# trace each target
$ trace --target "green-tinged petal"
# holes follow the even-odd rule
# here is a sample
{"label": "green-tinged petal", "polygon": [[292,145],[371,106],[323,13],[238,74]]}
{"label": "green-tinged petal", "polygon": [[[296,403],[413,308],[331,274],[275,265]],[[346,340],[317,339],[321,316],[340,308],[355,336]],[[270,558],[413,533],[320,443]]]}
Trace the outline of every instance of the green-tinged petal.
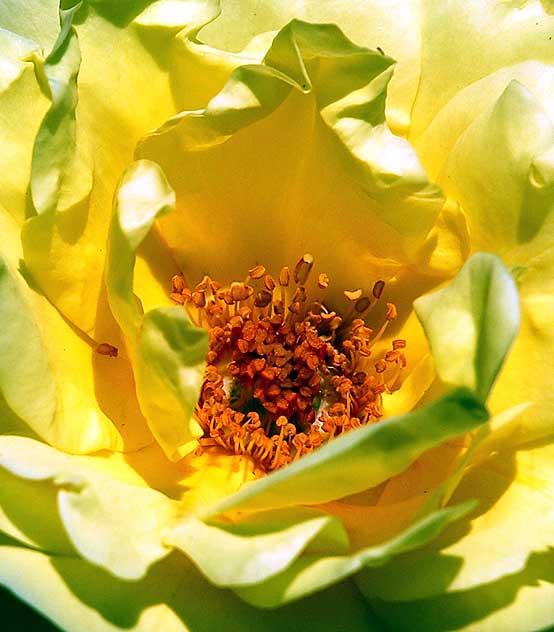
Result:
{"label": "green-tinged petal", "polygon": [[75,548],[68,537],[57,511],[57,489],[49,482],[40,482],[26,480],[0,467],[0,535],[5,534],[25,545],[59,555],[76,555]]}
{"label": "green-tinged petal", "polygon": [[161,231],[186,276],[195,282],[207,273],[224,283],[242,277],[255,262],[261,262],[276,273],[284,263],[292,264],[305,252],[312,252],[321,268],[332,274],[332,287],[370,287],[371,279],[388,278],[409,262],[431,228],[443,202],[439,190],[429,184],[413,150],[404,140],[391,134],[384,121],[384,99],[393,60],[381,54],[352,44],[336,27],[293,21],[276,36],[262,64],[243,65],[235,70],[221,92],[213,98],[203,111],[183,111],[143,141],[138,154],[160,163],[177,195],[177,212],[160,220]]}
{"label": "green-tinged petal", "polygon": [[33,143],[41,121],[49,105],[49,101],[42,91],[36,76],[41,72],[38,44],[6,30],[1,30],[2,21],[0,17],[0,110],[3,114],[0,118],[0,134],[3,150],[0,156],[0,204],[20,223],[25,219],[28,185],[30,174]]}
{"label": "green-tinged petal", "polygon": [[493,450],[551,436],[554,429],[553,409],[554,405],[554,391],[552,387],[554,371],[554,332],[552,326],[554,319],[554,246],[528,262],[524,273],[519,281],[522,310],[522,325],[506,364],[490,396],[489,407],[498,417],[506,410],[517,410],[519,413],[497,427],[497,436],[492,436],[490,446]]}
{"label": "green-tinged petal", "polygon": [[[73,261],[53,260],[50,252],[56,248],[56,233],[61,230],[67,240],[77,243],[93,181],[92,162],[88,146],[80,136],[77,144],[76,110],[78,101],[77,81],[81,60],[80,50],[77,36],[72,23],[82,3],[78,3],[68,11],[60,11],[61,30],[58,39],[44,64],[44,73],[47,84],[46,89],[52,102],[38,130],[33,150],[30,189],[33,211],[37,214],[27,220],[22,233],[22,237],[26,266],[53,303],[57,301],[74,280],[64,281],[64,277],[70,277],[72,272],[78,273],[87,263],[86,249],[80,248]],[[71,309],[82,308],[82,296],[74,296]],[[54,278],[56,291],[47,286]]]}
{"label": "green-tinged petal", "polygon": [[248,510],[304,504],[322,503],[364,490],[375,486],[408,467],[413,460],[427,449],[448,439],[472,430],[487,420],[487,413],[479,402],[466,389],[458,389],[431,404],[406,415],[391,418],[350,432],[328,443],[323,447],[281,470],[276,471],[264,478],[244,486],[240,491],[207,509],[205,513],[212,515],[238,508]]}
{"label": "green-tinged petal", "polygon": [[552,571],[554,559],[551,553],[532,558],[528,567],[522,572],[471,590],[452,593],[435,598],[408,602],[386,602],[376,599],[370,601],[372,607],[387,627],[399,632],[453,632],[457,630],[467,632],[551,632],[554,625],[554,616],[552,605],[554,598],[554,578]]}
{"label": "green-tinged petal", "polygon": [[139,298],[133,294],[134,269],[137,249],[147,236],[157,218],[171,210],[175,202],[175,195],[157,164],[143,160],[132,164],[126,172],[118,190],[110,235],[106,282],[111,310],[124,335],[135,373],[139,402],[153,434],[171,459],[177,460],[196,447],[195,439],[203,433],[192,415],[201,387],[207,349],[207,334],[190,323],[181,308],[160,308],[149,312],[143,320],[143,309]]}
{"label": "green-tinged petal", "polygon": [[150,161],[139,161],[132,164],[123,175],[117,193],[110,235],[108,260],[106,274],[106,281],[111,309],[120,327],[132,341],[136,345],[143,314],[140,298],[133,294],[133,275],[136,258],[136,251],[147,236],[154,224],[156,218],[172,210],[175,204],[175,194],[158,165]]}
{"label": "green-tinged petal", "polygon": [[[539,101],[547,112],[551,112],[554,97],[553,90],[554,66],[536,61],[525,61],[513,66],[504,67],[457,92],[435,117],[425,131],[415,142],[415,146],[424,167],[431,180],[439,178],[449,155],[458,140],[469,126],[483,113],[489,111],[511,82],[515,80],[529,90]],[[538,141],[531,136],[525,139],[526,143]],[[441,184],[448,188],[452,183],[446,180]],[[524,141],[523,135],[521,139],[523,145]]]}
{"label": "green-tinged petal", "polygon": [[[34,144],[30,189],[34,208],[39,216],[67,210],[88,194],[92,185],[91,168],[84,156],[80,156],[76,147],[76,128],[75,113],[77,105],[77,78],[81,61],[81,57],[76,33],[71,25],[75,14],[81,6],[79,2],[70,10],[61,12],[61,29],[60,36],[44,64],[44,70],[48,83],[52,103],[41,124]],[[71,174],[77,182],[74,190],[70,189],[65,182]]]}
{"label": "green-tinged petal", "polygon": [[[286,569],[302,554],[311,554],[315,553],[333,555],[344,554],[348,549],[348,538],[339,520],[330,515],[307,508],[298,508],[293,510],[279,510],[259,513],[240,520],[236,524],[216,523],[205,523],[195,518],[187,518],[171,529],[164,538],[165,543],[179,548],[190,557],[212,583],[222,586],[246,586],[263,582]],[[225,551],[225,563],[221,559],[221,551]]]}
{"label": "green-tinged petal", "polygon": [[222,0],[221,5],[221,15],[201,30],[198,37],[203,42],[222,51],[239,51],[255,36],[268,31],[277,31],[295,18],[317,23],[335,23],[353,41],[373,49],[379,47],[399,62],[391,82],[387,104],[387,120],[396,133],[404,132],[409,124],[409,115],[418,85],[421,42],[419,23],[420,8],[418,2],[372,0],[360,3],[331,0],[320,0],[316,3],[302,3],[273,0],[261,4],[254,1]]}
{"label": "green-tinged petal", "polygon": [[448,523],[458,520],[473,507],[474,503],[470,502],[434,512],[405,530],[399,535],[378,546],[366,548],[351,556],[325,556],[311,555],[303,556],[288,569],[279,575],[264,582],[248,587],[241,587],[234,590],[246,601],[260,607],[275,607],[300,598],[326,587],[366,567],[380,566],[396,555],[420,547],[437,536]]}
{"label": "green-tinged petal", "polygon": [[[110,418],[106,413],[105,381],[97,375],[96,369],[105,369],[111,377],[110,359],[123,371],[116,382],[127,389],[124,360],[101,357],[95,358],[95,344],[78,335],[47,300],[30,286],[17,268],[21,253],[16,222],[0,207],[0,231],[5,240],[0,249],[6,256],[2,260],[0,279],[1,294],[0,309],[2,322],[0,364],[0,388],[2,412],[1,430],[38,436],[64,451],[80,453],[106,449],[122,449],[123,441],[119,429],[125,434],[124,425],[128,424],[128,431],[137,431],[135,446],[145,439],[137,419],[133,417],[134,393],[123,390],[118,396],[118,402],[112,401]],[[10,420],[14,414],[18,419]]]}
{"label": "green-tinged petal", "polygon": [[552,243],[554,195],[554,126],[550,117],[533,93],[517,81],[512,81],[493,105],[484,112],[468,127],[455,144],[448,158],[440,181],[447,194],[460,202],[468,219],[473,249],[494,252],[503,258],[507,266],[525,265],[526,261]]}
{"label": "green-tinged petal", "polygon": [[450,386],[464,386],[473,391],[480,400],[485,402],[519,327],[519,305],[518,294],[514,281],[499,259],[492,255],[481,253],[473,256],[464,266],[451,284],[438,292],[415,300],[414,307],[426,333],[433,355],[437,374],[444,383]]}
{"label": "green-tinged petal", "polygon": [[[145,315],[141,332],[139,376],[140,400],[145,402],[145,409],[152,420],[152,429],[159,442],[170,458],[179,458],[198,446],[195,439],[201,436],[202,432],[193,416],[202,385],[208,344],[206,332],[192,325],[181,307],[170,307],[150,311]],[[171,395],[163,396],[169,390]],[[176,415],[178,409],[180,414]]]}
{"label": "green-tinged petal", "polygon": [[17,284],[4,259],[0,258],[0,319],[3,323],[0,333],[0,344],[2,351],[0,366],[0,381],[1,391],[6,404],[32,428],[40,436],[47,436],[54,419],[56,407],[56,388],[50,368],[46,351],[39,328],[22,296]]}
{"label": "green-tinged petal", "polygon": [[[42,290],[69,320],[93,337],[106,337],[107,306],[101,291],[112,198],[121,173],[130,162],[138,139],[175,112],[169,68],[173,37],[164,33],[148,32],[133,21],[144,9],[144,3],[89,2],[82,6],[73,17],[73,28],[65,28],[46,65],[46,87],[50,86],[51,106],[45,117],[35,145],[31,188],[38,215],[29,218],[24,230],[25,260],[30,271]],[[145,265],[144,270],[150,283],[159,286],[159,278]],[[102,333],[98,334],[98,320],[104,322]],[[62,12],[65,26],[70,27],[66,13]],[[56,73],[63,68],[67,70],[63,77]],[[78,66],[78,52],[82,60]]]}
{"label": "green-tinged petal", "polygon": [[[553,447],[547,444],[513,454],[506,453],[493,458],[470,471],[454,494],[453,501],[459,502],[477,496],[481,502],[475,512],[457,526],[447,530],[434,542],[420,551],[398,558],[377,573],[369,570],[360,576],[358,583],[369,598],[396,602],[380,605],[389,620],[394,624],[393,611],[421,614],[422,630],[460,629],[483,630],[534,630],[554,623],[554,612],[551,607],[553,572],[552,479]],[[436,619],[436,607],[447,610]]]}
{"label": "green-tinged petal", "polygon": [[0,9],[0,28],[10,31],[35,42],[44,50],[49,51],[53,46],[59,34],[59,0],[27,0],[23,4],[18,0],[4,0]]}
{"label": "green-tinged petal", "polygon": [[550,63],[554,62],[554,53],[551,40],[554,18],[545,1],[535,0],[520,2],[498,2],[494,0],[485,0],[470,5],[463,0],[453,0],[446,2],[423,2],[422,7],[421,37],[424,44],[422,48],[420,84],[412,113],[411,135],[418,138],[439,110],[463,88],[502,68],[530,59]]}
{"label": "green-tinged petal", "polygon": [[[87,457],[77,457],[64,454],[31,439],[4,436],[0,438],[0,465],[10,473],[25,480],[37,482],[38,488],[34,493],[40,495],[40,487],[47,482],[58,493],[40,496],[54,502],[46,515],[53,515],[55,525],[58,514],[71,542],[79,554],[94,564],[101,566],[123,579],[137,579],[143,576],[150,564],[166,555],[170,550],[161,543],[162,534],[176,514],[176,504],[160,493],[149,488],[121,482],[101,472],[87,464]],[[24,516],[20,510],[20,522],[14,525],[24,532],[27,540],[34,536],[24,530],[29,527],[29,515]],[[26,500],[9,498],[8,508],[14,507],[14,516],[18,506],[25,504]],[[32,486],[28,484],[22,488],[32,493]],[[37,517],[38,506],[34,511],[35,521]],[[43,543],[34,539],[34,543],[39,546]]]}
{"label": "green-tinged petal", "polygon": [[248,605],[230,592],[215,588],[209,584],[183,555],[174,554],[154,565],[144,579],[138,582],[122,581],[83,560],[69,557],[57,557],[6,544],[0,548],[0,581],[62,628],[67,630],[82,629],[111,632],[123,629],[132,629],[139,632],[162,630],[169,632],[211,632],[218,629],[234,632],[256,629],[265,632],[279,632],[285,629],[294,632],[316,629],[322,632],[334,632],[339,629],[355,632],[380,632],[381,629],[352,583],[344,582],[315,597],[271,612],[261,611]]}
{"label": "green-tinged petal", "polygon": [[[490,396],[489,407],[494,415],[524,404],[532,404],[513,423],[512,441],[522,442],[552,434],[552,333],[550,324],[554,315],[553,290],[554,210],[554,127],[548,113],[530,90],[516,82],[511,82],[495,103],[469,126],[453,147],[445,168],[442,181],[449,196],[455,196],[461,203],[468,218],[473,248],[481,248],[494,251],[502,256],[504,263],[514,269],[521,299],[522,329]],[[553,101],[548,89],[537,92],[547,105]]]}

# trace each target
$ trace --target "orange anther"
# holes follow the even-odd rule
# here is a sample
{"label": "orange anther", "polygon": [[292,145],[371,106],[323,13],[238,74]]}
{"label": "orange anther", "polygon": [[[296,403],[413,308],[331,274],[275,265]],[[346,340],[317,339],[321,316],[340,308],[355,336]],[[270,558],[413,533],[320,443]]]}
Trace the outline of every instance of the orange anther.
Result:
{"label": "orange anther", "polygon": [[118,348],[108,343],[104,343],[97,344],[96,351],[98,354],[103,355],[110,357],[118,357]]}
{"label": "orange anther", "polygon": [[362,290],[360,289],[356,289],[358,290],[350,291],[344,291],[344,295],[349,301],[353,301],[354,302],[361,298],[362,294]]}
{"label": "orange anther", "polygon": [[373,296],[378,300],[381,296],[383,292],[385,287],[385,282],[382,280],[378,280],[374,285],[372,291]]}
{"label": "orange anther", "polygon": [[249,277],[252,279],[259,279],[263,277],[265,275],[266,271],[265,267],[262,265],[257,265],[255,266],[249,270]]}
{"label": "orange anther", "polygon": [[318,276],[317,284],[320,289],[326,289],[329,285],[329,279],[328,275],[324,273],[320,273]]}
{"label": "orange anther", "polygon": [[297,284],[304,285],[310,273],[314,263],[314,259],[312,255],[307,253],[302,256],[297,263],[295,267],[294,274],[294,279]]}

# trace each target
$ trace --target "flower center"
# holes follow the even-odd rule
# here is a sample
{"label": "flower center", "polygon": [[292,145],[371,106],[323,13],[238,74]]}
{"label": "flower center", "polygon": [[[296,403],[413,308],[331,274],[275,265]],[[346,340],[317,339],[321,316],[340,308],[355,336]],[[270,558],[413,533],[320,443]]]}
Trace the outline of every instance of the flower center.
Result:
{"label": "flower center", "polygon": [[376,330],[367,326],[364,319],[381,298],[385,285],[383,280],[376,281],[370,297],[358,290],[344,292],[347,306],[342,315],[325,307],[325,294],[330,280],[323,272],[309,282],[314,262],[312,255],[305,254],[292,271],[285,265],[276,278],[267,273],[264,266],[258,265],[250,270],[244,282],[235,282],[225,288],[207,276],[191,291],[180,276],[174,276],[172,299],[186,308],[195,325],[208,327],[209,347],[203,385],[195,415],[205,433],[200,442],[200,447],[220,446],[232,453],[249,455],[260,469],[267,472],[287,465],[332,439],[354,428],[378,421],[383,415],[383,397],[399,389],[402,369],[406,366],[405,339],[392,340],[392,348],[374,357],[374,347],[397,314],[394,304],[387,302],[384,320]]}

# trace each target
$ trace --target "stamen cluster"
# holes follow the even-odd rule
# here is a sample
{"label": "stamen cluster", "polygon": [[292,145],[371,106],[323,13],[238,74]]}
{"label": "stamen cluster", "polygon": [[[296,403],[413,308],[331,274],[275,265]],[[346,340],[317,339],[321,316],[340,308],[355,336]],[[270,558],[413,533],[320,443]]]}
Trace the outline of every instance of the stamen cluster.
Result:
{"label": "stamen cluster", "polygon": [[258,265],[250,270],[245,281],[232,283],[227,289],[206,276],[194,289],[189,289],[181,276],[174,277],[172,299],[186,308],[193,322],[209,330],[209,348],[203,386],[195,415],[204,431],[200,447],[219,446],[233,453],[249,455],[260,469],[269,471],[285,466],[348,430],[378,421],[383,415],[383,396],[397,389],[406,360],[403,351],[407,343],[401,339],[393,340],[391,349],[375,360],[372,356],[372,348],[397,314],[395,306],[387,302],[384,321],[376,332],[367,326],[363,318],[380,299],[385,286],[382,280],[374,284],[371,296],[364,296],[361,290],[343,292],[348,306],[342,316],[326,308],[324,300],[329,281],[327,274],[320,274],[308,290],[308,281],[313,265],[313,256],[306,254],[298,262],[292,274],[286,265],[275,278],[266,273],[265,267]]}

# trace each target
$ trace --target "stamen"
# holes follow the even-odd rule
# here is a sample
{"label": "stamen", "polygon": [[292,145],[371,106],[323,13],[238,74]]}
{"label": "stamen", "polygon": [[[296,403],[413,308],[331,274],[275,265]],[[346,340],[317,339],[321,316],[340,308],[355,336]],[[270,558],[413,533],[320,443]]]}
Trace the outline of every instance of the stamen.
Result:
{"label": "stamen", "polygon": [[258,265],[253,268],[249,270],[248,278],[253,279],[253,280],[262,278],[265,275],[266,271],[265,267],[261,265]]}
{"label": "stamen", "polygon": [[280,270],[276,281],[261,263],[251,268],[243,282],[234,282],[226,289],[206,275],[191,292],[180,275],[172,277],[172,300],[186,309],[194,323],[206,325],[210,334],[207,364],[200,398],[195,414],[205,434],[199,441],[199,450],[221,447],[232,453],[249,455],[259,469],[266,472],[283,467],[320,447],[323,443],[368,423],[376,422],[383,416],[383,397],[400,387],[406,362],[404,339],[393,339],[391,349],[374,359],[372,346],[383,336],[387,326],[397,315],[396,307],[388,302],[384,321],[375,334],[363,319],[383,294],[385,283],[381,279],[374,284],[371,292],[373,300],[360,289],[343,292],[349,306],[341,315],[326,305],[323,298],[330,280],[325,273],[319,273],[311,291],[306,285],[314,265],[313,256],[306,254],[298,260],[293,272],[294,293],[290,287],[291,273],[286,265]]}
{"label": "stamen", "polygon": [[290,280],[290,272],[288,267],[284,266],[281,270],[279,276],[279,282],[280,286],[284,287],[288,287]]}
{"label": "stamen", "polygon": [[377,299],[380,299],[385,287],[385,282],[381,280],[378,280],[374,285],[372,291],[373,296]]}
{"label": "stamen", "polygon": [[324,273],[320,273],[318,276],[318,281],[317,281],[319,289],[326,289],[329,285],[329,277]]}
{"label": "stamen", "polygon": [[295,267],[294,274],[294,278],[296,284],[305,285],[311,271],[314,263],[314,257],[310,254],[305,254],[297,263]]}
{"label": "stamen", "polygon": [[118,357],[118,348],[108,343],[104,342],[97,345],[96,349],[96,353],[110,357]]}

